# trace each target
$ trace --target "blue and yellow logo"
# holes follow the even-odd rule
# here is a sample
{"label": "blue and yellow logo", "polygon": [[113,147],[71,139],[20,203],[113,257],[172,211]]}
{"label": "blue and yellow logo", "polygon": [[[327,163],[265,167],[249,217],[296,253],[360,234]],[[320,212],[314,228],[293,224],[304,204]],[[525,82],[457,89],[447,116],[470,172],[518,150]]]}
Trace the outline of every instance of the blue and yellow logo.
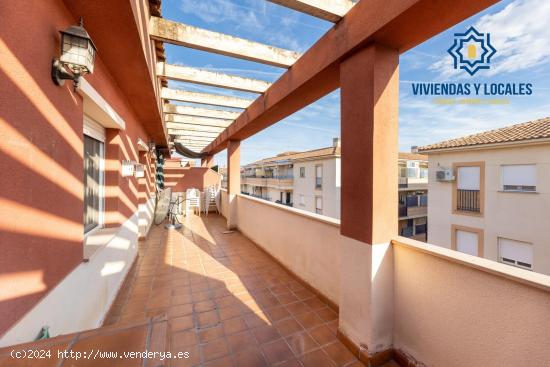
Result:
{"label": "blue and yellow logo", "polygon": [[490,43],[490,33],[479,33],[474,27],[470,27],[465,33],[455,33],[454,44],[448,49],[448,53],[453,57],[454,67],[456,69],[463,69],[471,75],[473,76],[479,69],[489,69],[492,56],[496,53],[496,49]]}

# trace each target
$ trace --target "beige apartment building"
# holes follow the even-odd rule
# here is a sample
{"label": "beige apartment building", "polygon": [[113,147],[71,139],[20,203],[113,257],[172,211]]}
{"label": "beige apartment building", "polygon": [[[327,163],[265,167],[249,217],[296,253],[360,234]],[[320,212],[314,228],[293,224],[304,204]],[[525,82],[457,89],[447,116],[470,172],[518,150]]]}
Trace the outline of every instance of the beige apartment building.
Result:
{"label": "beige apartment building", "polygon": [[274,157],[266,158],[243,167],[241,171],[241,192],[245,194],[326,216],[340,219],[340,139],[334,138],[332,146],[315,150],[300,152],[285,152]]}
{"label": "beige apartment building", "polygon": [[[340,196],[341,178],[340,139],[334,138],[332,146],[315,150],[302,152],[286,152],[248,164],[241,169],[241,192],[244,194],[334,218],[340,219]],[[427,227],[428,157],[423,154],[399,152],[399,234],[405,237],[426,241]]]}
{"label": "beige apartment building", "polygon": [[550,275],[550,217],[547,212],[550,205],[550,117],[539,120],[528,122],[447,141],[423,147],[418,150],[429,155],[429,181],[430,203],[428,210],[429,225],[428,242],[475,256],[479,256],[506,264]]}

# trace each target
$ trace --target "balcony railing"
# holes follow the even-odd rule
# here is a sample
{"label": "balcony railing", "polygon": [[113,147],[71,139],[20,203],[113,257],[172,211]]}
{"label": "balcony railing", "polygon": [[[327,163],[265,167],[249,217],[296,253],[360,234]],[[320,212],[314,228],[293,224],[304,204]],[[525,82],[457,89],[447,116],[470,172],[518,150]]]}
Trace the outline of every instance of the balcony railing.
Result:
{"label": "balcony railing", "polygon": [[457,189],[457,193],[456,210],[461,211],[479,213],[480,211],[480,190],[473,190]]}
{"label": "balcony railing", "polygon": [[400,203],[399,210],[399,217],[416,216],[427,215],[427,211],[428,197],[427,195],[412,195],[404,197],[404,202]]}
{"label": "balcony railing", "polygon": [[273,179],[277,179],[281,180],[288,179],[293,179],[293,175],[292,174],[288,174],[286,175],[242,175],[241,178],[243,179],[250,178],[254,178]]}

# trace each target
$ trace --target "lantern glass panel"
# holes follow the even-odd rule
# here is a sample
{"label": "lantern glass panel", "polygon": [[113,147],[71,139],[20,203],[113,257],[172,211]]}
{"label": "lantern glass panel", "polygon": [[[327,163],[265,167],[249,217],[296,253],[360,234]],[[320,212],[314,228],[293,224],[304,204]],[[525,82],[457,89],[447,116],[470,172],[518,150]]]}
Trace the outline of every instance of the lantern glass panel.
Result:
{"label": "lantern glass panel", "polygon": [[84,38],[64,33],[62,36],[62,54],[60,58],[61,62],[65,63],[73,72],[92,72],[93,70],[94,55],[95,53],[92,45],[90,41]]}

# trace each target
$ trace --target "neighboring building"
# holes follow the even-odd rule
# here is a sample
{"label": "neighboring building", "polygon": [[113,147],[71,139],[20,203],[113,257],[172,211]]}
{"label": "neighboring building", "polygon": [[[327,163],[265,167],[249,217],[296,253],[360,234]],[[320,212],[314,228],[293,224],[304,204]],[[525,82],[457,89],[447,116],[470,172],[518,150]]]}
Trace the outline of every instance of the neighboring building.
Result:
{"label": "neighboring building", "polygon": [[246,165],[242,169],[241,189],[242,193],[327,216],[340,219],[340,139],[334,138],[333,146],[304,152],[287,152]]}
{"label": "neighboring building", "polygon": [[[333,146],[305,152],[286,152],[243,166],[241,173],[241,193],[271,201],[339,219],[340,215],[340,188],[341,152],[340,139],[334,138]],[[399,235],[426,241],[427,223],[427,203],[428,167],[427,156],[413,153],[399,153]]]}
{"label": "neighboring building", "polygon": [[410,153],[399,152],[399,235],[412,238],[425,242],[427,233],[427,216],[428,194],[428,157],[425,155],[418,154],[414,151]]}
{"label": "neighboring building", "polygon": [[222,177],[221,186],[223,189],[227,189],[227,167],[223,166],[225,167],[220,167],[218,168],[218,172]]}
{"label": "neighboring building", "polygon": [[548,212],[550,205],[550,117],[534,121],[442,142],[420,148],[421,152],[429,155],[429,188],[431,205],[428,210],[429,229],[428,238],[429,242],[481,257],[550,275],[550,242],[548,234],[550,223]]}

